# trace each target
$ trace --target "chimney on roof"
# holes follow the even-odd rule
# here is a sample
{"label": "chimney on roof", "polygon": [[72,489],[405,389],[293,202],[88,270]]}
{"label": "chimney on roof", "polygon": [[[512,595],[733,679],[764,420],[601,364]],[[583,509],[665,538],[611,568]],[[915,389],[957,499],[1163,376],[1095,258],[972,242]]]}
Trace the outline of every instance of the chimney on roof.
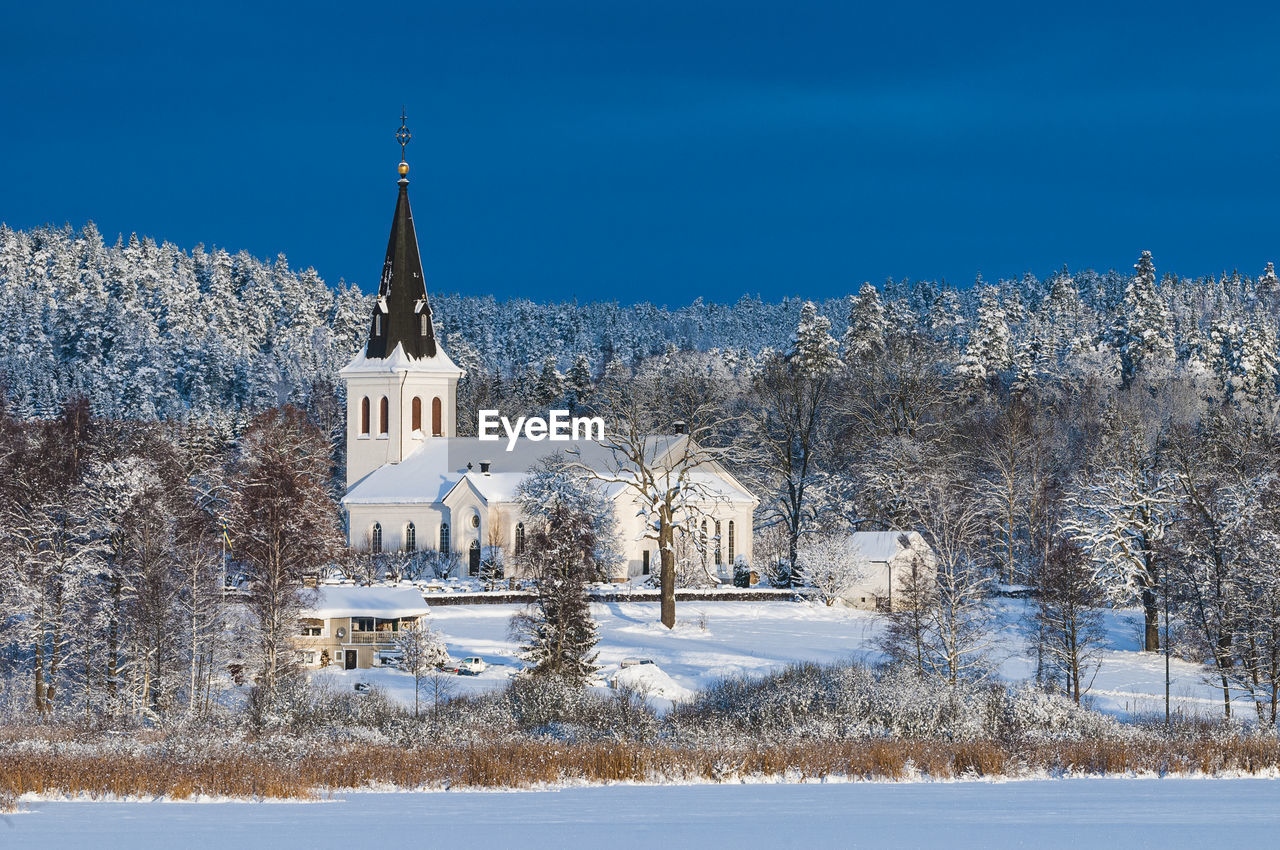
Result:
{"label": "chimney on roof", "polygon": [[490,476],[490,471],[491,461],[486,460],[482,460],[480,463],[480,469],[482,474],[486,476]]}
{"label": "chimney on roof", "polygon": [[682,420],[678,420],[673,423],[673,432],[678,435],[686,433],[686,423]]}

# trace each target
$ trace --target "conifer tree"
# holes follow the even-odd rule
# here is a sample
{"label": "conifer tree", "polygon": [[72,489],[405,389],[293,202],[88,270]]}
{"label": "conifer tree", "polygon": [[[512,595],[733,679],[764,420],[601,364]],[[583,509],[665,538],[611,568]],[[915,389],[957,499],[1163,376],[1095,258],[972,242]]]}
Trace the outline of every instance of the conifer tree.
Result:
{"label": "conifer tree", "polygon": [[1150,251],[1143,251],[1135,268],[1135,275],[1128,285],[1113,330],[1113,341],[1121,362],[1121,377],[1126,386],[1145,369],[1158,365],[1171,359],[1174,352],[1172,340],[1172,321],[1168,307],[1157,288],[1156,272]]}
{"label": "conifer tree", "polygon": [[884,310],[875,287],[866,281],[852,303],[848,320],[848,325],[843,343],[845,363],[866,362],[884,353],[886,325]]}
{"label": "conifer tree", "polygon": [[566,394],[572,414],[580,411],[587,405],[593,389],[592,375],[590,361],[586,353],[579,353],[575,359],[566,380]]}
{"label": "conifer tree", "polygon": [[597,668],[594,648],[598,640],[598,629],[591,615],[587,586],[599,568],[594,559],[596,543],[589,518],[561,504],[552,508],[543,525],[527,538],[527,549],[518,559],[526,571],[535,577],[536,598],[530,610],[512,617],[511,633],[524,643],[523,658],[532,665],[530,672],[536,676],[553,676],[576,685],[582,685]]}
{"label": "conifer tree", "polygon": [[1001,302],[999,290],[992,286],[982,285],[979,277],[980,301],[976,321],[958,371],[974,383],[979,383],[998,376],[1012,366],[1013,347],[1011,333],[1004,306]]}

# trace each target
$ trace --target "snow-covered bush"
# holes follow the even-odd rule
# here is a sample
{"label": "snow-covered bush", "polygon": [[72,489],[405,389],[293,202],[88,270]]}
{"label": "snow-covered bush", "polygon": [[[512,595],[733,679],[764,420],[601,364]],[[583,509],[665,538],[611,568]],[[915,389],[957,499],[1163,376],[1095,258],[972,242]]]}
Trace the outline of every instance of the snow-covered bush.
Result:
{"label": "snow-covered bush", "polygon": [[1079,707],[1067,699],[1029,687],[959,682],[955,685],[894,670],[874,670],[858,665],[798,664],[767,677],[731,677],[718,682],[674,710],[670,720],[674,737],[715,735],[843,739],[877,737],[953,740],[1008,740],[1031,736],[1095,737],[1119,729],[1116,721]]}

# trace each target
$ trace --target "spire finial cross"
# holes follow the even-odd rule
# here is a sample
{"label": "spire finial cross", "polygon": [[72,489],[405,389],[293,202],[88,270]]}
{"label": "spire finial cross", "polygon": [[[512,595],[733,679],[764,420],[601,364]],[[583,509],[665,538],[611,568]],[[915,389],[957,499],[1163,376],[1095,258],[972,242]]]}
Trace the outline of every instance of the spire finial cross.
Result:
{"label": "spire finial cross", "polygon": [[401,126],[395,135],[402,148],[402,162],[405,162],[405,148],[411,138],[411,134],[406,125],[407,116],[402,105]]}

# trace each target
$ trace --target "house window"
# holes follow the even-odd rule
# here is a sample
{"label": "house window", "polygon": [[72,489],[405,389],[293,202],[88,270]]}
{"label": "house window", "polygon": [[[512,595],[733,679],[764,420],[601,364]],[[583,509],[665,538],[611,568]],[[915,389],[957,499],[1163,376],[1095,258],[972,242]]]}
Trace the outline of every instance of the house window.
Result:
{"label": "house window", "polygon": [[714,546],[714,562],[718,565],[722,564],[721,529],[721,522],[716,519],[714,526],[715,537]]}
{"label": "house window", "polygon": [[382,332],[382,317],[380,313],[375,313],[374,320],[374,336],[381,336]]}
{"label": "house window", "polygon": [[649,575],[651,570],[650,561],[650,551],[646,549],[642,553],[642,575]]}
{"label": "house window", "polygon": [[422,402],[420,397],[414,397],[412,401],[412,431],[419,432],[422,430]]}
{"label": "house window", "polygon": [[375,621],[373,617],[351,617],[351,632],[372,632],[375,628]]}
{"label": "house window", "polygon": [[408,552],[416,552],[416,528],[413,522],[406,523],[404,534],[404,549]]}
{"label": "house window", "polygon": [[517,524],[515,531],[514,550],[516,555],[524,554],[526,542],[524,525],[522,522]]}
{"label": "house window", "polygon": [[370,432],[370,402],[368,397],[364,397],[361,402],[361,418],[360,433],[367,436]]}
{"label": "house window", "polygon": [[314,637],[318,637],[322,635],[323,624],[322,620],[308,618],[300,621],[300,634],[303,636]]}
{"label": "house window", "polygon": [[387,435],[389,428],[389,402],[388,398],[384,396],[380,401],[379,426],[379,435]]}
{"label": "house window", "polygon": [[379,522],[375,522],[372,526],[370,532],[370,551],[374,553],[380,553],[382,550],[382,528]]}
{"label": "house window", "polygon": [[438,396],[432,399],[432,408],[431,412],[432,422],[432,436],[442,436],[442,401]]}
{"label": "house window", "polygon": [[449,524],[446,522],[442,522],[440,527],[439,542],[439,552],[446,557],[450,554]]}
{"label": "house window", "polygon": [[312,651],[300,651],[298,654],[298,659],[301,664],[306,665],[315,665],[315,653]]}
{"label": "house window", "polygon": [[735,545],[734,534],[735,528],[733,519],[728,522],[728,541],[727,539],[728,559],[730,564],[735,564]]}

